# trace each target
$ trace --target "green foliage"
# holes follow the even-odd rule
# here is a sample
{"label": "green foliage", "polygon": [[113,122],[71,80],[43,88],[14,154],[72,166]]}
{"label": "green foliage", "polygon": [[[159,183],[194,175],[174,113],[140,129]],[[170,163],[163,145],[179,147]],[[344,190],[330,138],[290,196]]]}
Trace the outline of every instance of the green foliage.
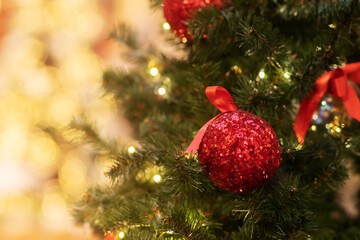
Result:
{"label": "green foliage", "polygon": [[[104,73],[103,87],[106,93],[114,96],[120,109],[133,126],[134,132],[141,145],[133,155],[120,148],[118,143],[105,141],[90,124],[83,120],[74,120],[73,127],[82,133],[83,140],[96,146],[99,156],[110,159],[113,164],[106,174],[112,180],[112,186],[91,188],[74,209],[74,216],[78,222],[89,222],[98,232],[123,230],[127,239],[360,239],[360,217],[349,218],[337,202],[337,190],[348,176],[347,166],[352,166],[355,171],[360,172],[360,123],[353,121],[346,125],[338,135],[331,135],[325,126],[318,126],[316,132],[308,131],[304,146],[299,145],[293,131],[294,118],[300,102],[312,90],[315,80],[324,73],[344,64],[359,61],[360,51],[360,3],[354,0],[334,1],[252,1],[234,0],[220,8],[209,6],[197,10],[187,22],[193,39],[183,46],[188,55],[185,59],[168,58],[154,47],[144,48],[137,40],[136,35],[129,26],[121,25],[110,35],[127,47],[126,58],[137,65],[136,69],[128,71],[109,70]],[[196,156],[183,153],[198,129],[219,112],[206,98],[205,88],[212,85],[224,86],[230,92],[237,106],[266,120],[275,129],[282,151],[282,162],[276,173],[266,185],[250,193],[238,194],[229,193],[215,187],[203,171],[203,167]],[[148,69],[155,65],[159,70],[159,76],[151,76]],[[162,176],[162,181],[157,183],[152,178],[155,173]],[[166,95],[158,95],[157,90],[160,86],[166,89]],[[151,5],[160,7],[162,1],[151,0]],[[261,78],[258,72],[265,72]]]}
{"label": "green foliage", "polygon": [[124,23],[121,24],[120,23],[110,35],[109,37],[112,38],[116,39],[117,41],[126,45],[131,48],[135,49],[139,47],[139,43],[138,43],[136,34],[132,28],[128,25]]}

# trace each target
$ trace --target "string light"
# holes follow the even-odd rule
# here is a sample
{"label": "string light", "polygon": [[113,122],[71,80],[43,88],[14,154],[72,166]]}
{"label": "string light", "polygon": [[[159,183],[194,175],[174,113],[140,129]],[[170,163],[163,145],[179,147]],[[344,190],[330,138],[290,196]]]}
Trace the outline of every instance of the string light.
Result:
{"label": "string light", "polygon": [[160,175],[156,174],[156,176],[155,174],[153,178],[156,183],[159,183],[162,179]]}
{"label": "string light", "polygon": [[242,69],[240,68],[236,65],[235,65],[231,67],[231,70],[238,74],[241,74],[242,73]]}
{"label": "string light", "polygon": [[158,94],[161,95],[165,95],[166,93],[166,89],[162,87],[158,89]]}
{"label": "string light", "polygon": [[171,83],[171,79],[168,77],[166,77],[163,82],[165,85],[166,85]]}
{"label": "string light", "polygon": [[339,127],[335,127],[335,131],[339,133],[341,132],[341,129]]}
{"label": "string light", "polygon": [[261,79],[265,78],[265,73],[262,71],[259,72],[259,76]]}
{"label": "string light", "polygon": [[346,148],[350,148],[351,147],[351,143],[347,143],[345,146]]}
{"label": "string light", "polygon": [[324,100],[320,103],[324,106],[327,104],[325,100]]}
{"label": "string light", "polygon": [[150,75],[156,77],[154,76],[158,75],[159,72],[157,68],[156,67],[152,67],[150,70]]}
{"label": "string light", "polygon": [[290,74],[287,72],[285,72],[284,75],[285,78],[289,79],[290,78]]}
{"label": "string light", "polygon": [[163,24],[163,28],[166,30],[170,30],[170,24],[168,22],[164,22]]}
{"label": "string light", "polygon": [[131,146],[128,148],[128,152],[131,154],[132,154],[136,151],[135,147]]}
{"label": "string light", "polygon": [[312,125],[311,128],[312,131],[316,131],[317,129],[318,128],[314,125]]}
{"label": "string light", "polygon": [[296,151],[297,149],[298,151],[303,149],[303,145],[299,144],[295,147]]}
{"label": "string light", "polygon": [[183,37],[181,41],[184,43],[188,43],[186,42],[188,41],[186,37]]}
{"label": "string light", "polygon": [[312,117],[312,118],[314,121],[318,120],[319,116],[316,114],[315,113]]}
{"label": "string light", "polygon": [[118,235],[120,239],[124,239],[125,235],[125,233],[121,231],[121,233],[120,231]]}

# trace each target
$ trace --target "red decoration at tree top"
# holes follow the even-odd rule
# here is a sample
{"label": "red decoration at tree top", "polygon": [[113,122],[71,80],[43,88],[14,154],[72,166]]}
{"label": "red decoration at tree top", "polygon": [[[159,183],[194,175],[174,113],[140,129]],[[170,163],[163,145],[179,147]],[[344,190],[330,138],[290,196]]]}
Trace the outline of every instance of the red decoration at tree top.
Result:
{"label": "red decoration at tree top", "polygon": [[204,7],[208,5],[214,5],[218,7],[225,1],[219,0],[164,0],[163,5],[164,5],[163,9],[165,18],[170,25],[172,30],[176,34],[181,38],[186,38],[187,40],[191,40],[191,37],[188,31],[188,26],[184,22],[190,19],[192,14],[201,7]]}
{"label": "red decoration at tree top", "polygon": [[204,170],[208,176],[216,186],[227,191],[238,193],[245,192],[249,192],[264,185],[275,172],[280,165],[281,157],[281,150],[277,140],[277,136],[271,126],[259,117],[242,110],[238,110],[232,99],[230,94],[222,87],[207,87],[206,92],[208,98],[222,113],[212,119],[202,127],[187,150],[187,153],[194,153],[196,150],[201,163],[205,166]]}
{"label": "red decoration at tree top", "polygon": [[350,80],[356,83],[360,84],[360,62],[349,64],[341,68],[325,73],[319,78],[315,82],[316,87],[313,90],[302,102],[295,121],[294,130],[300,144],[303,144],[306,133],[313,114],[322,98],[327,90],[335,97],[341,98],[349,116],[359,121],[360,123],[360,102],[355,91],[347,81]]}

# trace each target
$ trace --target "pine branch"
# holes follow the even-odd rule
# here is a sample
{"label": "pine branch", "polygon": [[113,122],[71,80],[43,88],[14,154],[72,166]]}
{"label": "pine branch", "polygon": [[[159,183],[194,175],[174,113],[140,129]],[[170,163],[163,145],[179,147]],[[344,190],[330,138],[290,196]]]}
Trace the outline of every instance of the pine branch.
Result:
{"label": "pine branch", "polygon": [[236,41],[239,47],[245,49],[245,56],[252,56],[261,54],[261,56],[266,55],[267,57],[275,66],[279,67],[282,65],[276,61],[278,55],[284,52],[285,44],[283,41],[283,36],[280,35],[279,29],[273,27],[271,23],[260,17],[255,16],[250,23],[243,21],[245,20],[240,21],[238,29],[236,34],[240,39]]}
{"label": "pine branch", "polygon": [[169,229],[170,231],[163,235],[165,239],[186,239],[193,240],[212,239],[216,239],[214,235],[209,230],[204,222],[203,218],[198,211],[190,211],[186,210],[174,209],[169,216],[165,219],[164,224],[165,229]]}
{"label": "pine branch", "polygon": [[95,126],[84,119],[84,117],[77,117],[73,119],[73,120],[69,125],[69,129],[75,130],[82,135],[78,135],[78,139],[77,140],[81,139],[83,143],[90,144],[96,148],[99,152],[97,153],[106,156],[110,156],[113,160],[119,152],[116,142],[109,142],[105,140],[104,139],[98,132]]}
{"label": "pine branch", "polygon": [[128,24],[122,23],[120,24],[118,24],[118,25],[110,35],[109,37],[112,38],[116,39],[117,41],[126,45],[134,50],[135,50],[141,47],[137,39],[137,35],[133,29]]}
{"label": "pine branch", "polygon": [[163,2],[163,0],[150,0],[150,6],[153,8],[160,8],[162,6]]}

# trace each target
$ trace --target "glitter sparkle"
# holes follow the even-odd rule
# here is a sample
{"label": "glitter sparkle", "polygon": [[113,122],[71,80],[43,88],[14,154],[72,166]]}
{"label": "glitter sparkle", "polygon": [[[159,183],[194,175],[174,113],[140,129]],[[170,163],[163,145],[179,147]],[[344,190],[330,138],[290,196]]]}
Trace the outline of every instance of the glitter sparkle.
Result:
{"label": "glitter sparkle", "polygon": [[268,181],[271,176],[273,176],[281,161],[281,150],[275,133],[271,126],[259,117],[242,110],[239,110],[231,112],[227,112],[220,115],[208,126],[198,150],[198,155],[200,160],[205,167],[204,170],[208,176],[216,186],[227,191],[238,193],[248,192],[260,187]]}

